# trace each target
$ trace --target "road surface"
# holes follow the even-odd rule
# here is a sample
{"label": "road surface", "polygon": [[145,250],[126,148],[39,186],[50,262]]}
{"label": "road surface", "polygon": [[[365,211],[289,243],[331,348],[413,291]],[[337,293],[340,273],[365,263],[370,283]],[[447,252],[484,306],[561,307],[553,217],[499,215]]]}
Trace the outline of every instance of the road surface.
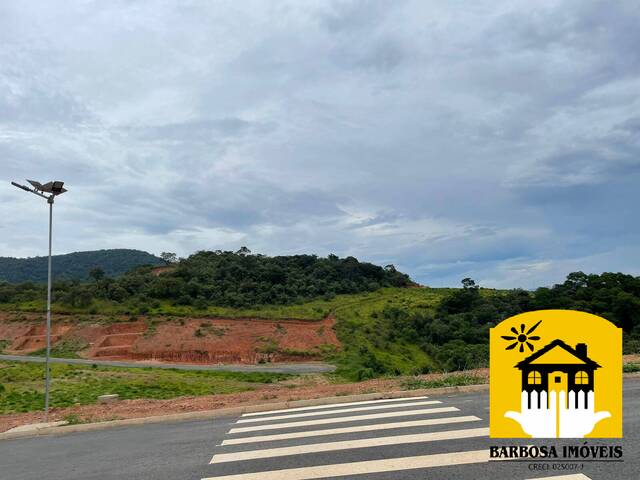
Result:
{"label": "road surface", "polygon": [[[298,374],[321,373],[331,372],[335,370],[335,366],[319,362],[301,363],[280,363],[253,365],[232,364],[222,365],[209,365],[139,362],[130,362],[122,361],[83,359],[51,358],[51,363],[57,363],[79,365],[98,365],[103,366],[133,368],[154,368],[188,370],[213,371],[252,372],[284,373],[289,374]],[[39,363],[44,363],[46,358],[37,356],[10,355],[0,354],[0,360]]]}
{"label": "road surface", "polygon": [[[416,479],[455,480],[518,480],[544,478],[562,480],[637,480],[640,476],[640,379],[626,379],[624,389],[624,440],[588,440],[589,445],[607,444],[624,445],[624,463],[574,462],[570,464],[583,467],[581,471],[551,470],[563,463],[547,463],[548,471],[531,470],[533,462],[488,461],[487,449],[491,445],[512,443],[488,439],[488,392],[431,397],[371,401],[246,414],[241,417],[184,423],[151,425],[37,438],[0,441],[0,477],[13,480],[76,480],[154,479],[165,480],[297,480],[323,478],[390,480]],[[524,440],[520,444],[548,444],[554,441]],[[567,439],[564,443],[582,445],[584,441]]]}

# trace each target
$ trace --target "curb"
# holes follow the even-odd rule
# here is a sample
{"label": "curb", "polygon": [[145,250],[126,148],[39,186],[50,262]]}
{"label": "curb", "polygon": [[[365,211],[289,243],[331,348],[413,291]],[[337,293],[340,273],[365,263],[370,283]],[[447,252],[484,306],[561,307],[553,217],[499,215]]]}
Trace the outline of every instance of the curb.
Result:
{"label": "curb", "polygon": [[4,440],[52,435],[59,435],[108,429],[112,428],[151,424],[172,423],[238,416],[242,414],[298,407],[305,407],[332,404],[338,405],[346,402],[422,396],[427,394],[434,395],[444,395],[456,393],[468,393],[489,390],[489,384],[472,385],[401,391],[396,391],[339,396],[271,403],[193,412],[117,420],[93,423],[52,427],[44,427],[29,431],[0,433],[0,441]]}

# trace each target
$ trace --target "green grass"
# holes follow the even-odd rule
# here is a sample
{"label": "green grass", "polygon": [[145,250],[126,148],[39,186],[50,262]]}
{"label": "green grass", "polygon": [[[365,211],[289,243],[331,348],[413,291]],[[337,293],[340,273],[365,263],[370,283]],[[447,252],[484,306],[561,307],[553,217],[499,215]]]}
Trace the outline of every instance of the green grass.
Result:
{"label": "green grass", "polygon": [[484,377],[467,374],[454,374],[431,380],[425,380],[418,378],[407,379],[402,385],[402,389],[411,390],[427,388],[434,388],[449,387],[482,384],[487,383],[487,381]]}
{"label": "green grass", "polygon": [[[121,399],[168,399],[183,396],[197,396],[240,392],[254,389],[256,385],[276,382],[291,378],[291,375],[258,372],[254,373],[195,371],[188,371],[169,369],[136,368],[132,369],[106,367],[52,364],[52,375],[51,406],[56,407],[65,407],[77,404],[85,405],[95,403],[99,395],[108,394],[118,394]],[[44,408],[43,378],[44,374],[44,365],[15,362],[0,362],[0,414],[34,411]]]}
{"label": "green grass", "polygon": [[79,424],[84,423],[82,419],[76,414],[69,414],[64,417],[64,421],[66,421],[68,425],[75,425]]}
{"label": "green grass", "polygon": [[[58,343],[51,348],[51,356],[57,358],[82,358],[77,354],[88,347],[88,344],[83,340],[79,338],[69,338]],[[46,347],[33,352],[29,353],[30,356],[46,356]]]}
{"label": "green grass", "polygon": [[370,364],[370,358],[384,365],[385,371],[400,375],[408,375],[424,373],[435,369],[435,362],[418,345],[397,341],[392,342],[382,341],[388,335],[381,335],[381,330],[387,327],[385,322],[381,321],[381,312],[386,307],[395,307],[412,311],[433,311],[440,301],[451,289],[413,288],[386,288],[374,292],[361,294],[345,300],[333,310],[337,318],[336,332],[343,345],[343,350],[331,359],[337,364],[337,374],[351,380],[360,380],[377,376]]}
{"label": "green grass", "polygon": [[[271,319],[321,319],[331,312],[348,314],[357,311],[364,314],[379,310],[387,303],[391,303],[418,308],[429,308],[444,295],[455,289],[407,288],[384,288],[377,291],[354,294],[338,295],[328,300],[318,299],[299,304],[285,305],[261,305],[250,308],[212,307],[198,309],[192,306],[176,305],[166,301],[161,301],[149,309],[147,315],[186,316],[209,316],[231,318],[253,317]],[[136,305],[122,304],[105,300],[95,299],[90,307],[76,308],[54,303],[52,309],[54,313],[82,314],[95,313],[102,315],[125,315],[138,314]],[[45,299],[12,304],[1,304],[0,309],[22,312],[44,312],[46,308]]]}
{"label": "green grass", "polygon": [[629,373],[640,372],[640,364],[636,363],[627,363],[623,365],[623,372],[625,373]]}

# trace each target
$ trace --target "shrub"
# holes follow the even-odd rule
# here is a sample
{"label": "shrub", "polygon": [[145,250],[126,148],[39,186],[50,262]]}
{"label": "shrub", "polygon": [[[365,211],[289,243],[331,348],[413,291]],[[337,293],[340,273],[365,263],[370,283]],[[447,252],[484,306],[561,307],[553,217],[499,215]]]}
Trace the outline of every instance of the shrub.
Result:
{"label": "shrub", "polygon": [[453,375],[446,375],[441,378],[426,380],[418,378],[414,378],[404,381],[401,388],[410,390],[426,388],[435,388],[455,386],[460,386],[486,383],[486,379],[479,376],[464,374],[457,374]]}
{"label": "shrub", "polygon": [[628,363],[623,365],[623,372],[625,373],[629,373],[640,372],[640,364],[636,363]]}
{"label": "shrub", "polygon": [[147,314],[150,310],[150,305],[146,303],[141,303],[138,307],[137,309],[137,313],[142,315]]}

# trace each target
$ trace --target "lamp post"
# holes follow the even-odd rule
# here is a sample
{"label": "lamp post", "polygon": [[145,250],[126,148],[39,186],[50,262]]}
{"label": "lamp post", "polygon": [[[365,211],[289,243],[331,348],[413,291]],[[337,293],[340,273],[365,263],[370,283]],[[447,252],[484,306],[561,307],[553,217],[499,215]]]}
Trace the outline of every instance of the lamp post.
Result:
{"label": "lamp post", "polygon": [[52,211],[55,197],[67,191],[63,188],[64,182],[58,181],[52,181],[45,184],[44,185],[32,180],[26,180],[31,184],[33,188],[13,182],[11,184],[21,189],[39,196],[46,199],[49,206],[49,214],[48,267],[47,302],[46,341],[45,380],[45,415],[44,420],[48,423],[49,411],[50,369],[51,333],[51,302],[52,280]]}

